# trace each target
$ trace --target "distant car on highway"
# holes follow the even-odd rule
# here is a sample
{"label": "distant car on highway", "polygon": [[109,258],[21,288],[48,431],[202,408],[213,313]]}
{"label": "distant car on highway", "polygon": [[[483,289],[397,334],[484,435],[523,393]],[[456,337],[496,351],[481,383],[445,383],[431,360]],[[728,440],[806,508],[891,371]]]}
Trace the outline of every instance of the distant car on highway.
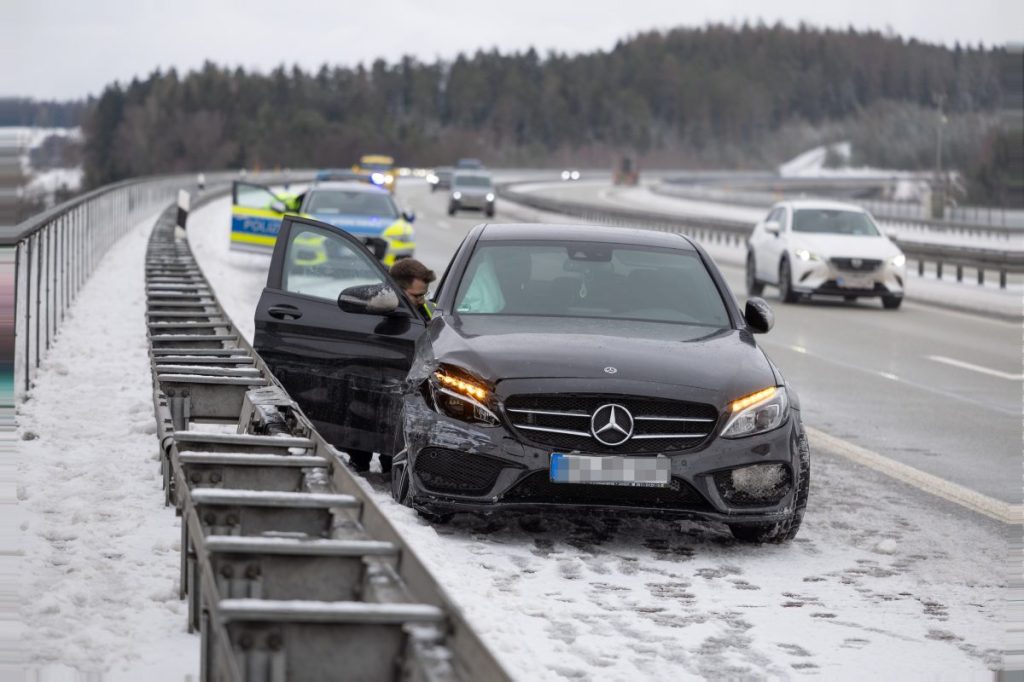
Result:
{"label": "distant car on highway", "polygon": [[581,176],[579,170],[573,169],[566,169],[561,172],[560,176],[563,181],[572,181],[579,180]]}
{"label": "distant car on highway", "polygon": [[759,296],[766,285],[778,287],[781,300],[787,303],[797,302],[800,298],[820,295],[840,296],[849,301],[869,297],[880,298],[885,309],[898,309],[903,301],[906,282],[906,258],[898,246],[882,233],[869,213],[856,205],[831,201],[796,200],[777,203],[755,227],[749,239],[746,266],[746,282],[749,295]]}
{"label": "distant car on highway", "polygon": [[395,190],[397,173],[393,157],[385,155],[372,154],[362,156],[352,170],[367,177],[371,183],[384,188],[393,193]]}
{"label": "distant car on highway", "polygon": [[427,174],[426,178],[431,187],[431,191],[433,192],[439,189],[450,189],[452,176],[456,170],[452,167],[439,167]]}
{"label": "distant car on highway", "polygon": [[483,212],[489,217],[493,217],[495,213],[495,207],[496,195],[491,176],[487,173],[476,171],[456,171],[452,177],[448,208],[448,215],[455,215],[458,210],[478,210]]}
{"label": "distant car on highway", "polygon": [[[400,212],[389,192],[382,188],[368,183],[352,181],[340,182],[323,181],[315,184],[301,194],[278,194],[267,186],[235,182],[233,188],[231,249],[268,253],[274,248],[282,219],[286,213],[296,213],[308,216],[343,229],[359,240],[387,266],[399,259],[412,256],[415,250],[415,235],[412,226],[415,216],[412,212]],[[317,249],[314,244],[307,252]]]}
{"label": "distant car on highway", "polygon": [[[796,536],[808,500],[810,456],[797,397],[754,339],[772,327],[773,313],[763,300],[751,299],[741,311],[711,257],[686,236],[653,231],[578,225],[477,225],[460,244],[433,298],[437,310],[429,322],[421,317],[387,272],[349,234],[317,221],[287,216],[255,316],[254,348],[327,439],[348,453],[356,468],[365,468],[378,451],[395,499],[439,523],[455,512],[602,510],[694,518],[727,524],[736,539],[757,542],[784,542]],[[314,267],[294,261],[300,241],[319,237],[331,259]]]}

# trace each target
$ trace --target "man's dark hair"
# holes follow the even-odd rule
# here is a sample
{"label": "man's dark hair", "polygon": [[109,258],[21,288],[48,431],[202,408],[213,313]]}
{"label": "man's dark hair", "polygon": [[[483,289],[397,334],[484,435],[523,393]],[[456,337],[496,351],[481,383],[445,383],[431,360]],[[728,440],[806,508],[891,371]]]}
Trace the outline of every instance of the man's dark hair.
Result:
{"label": "man's dark hair", "polygon": [[412,258],[405,258],[395,262],[390,269],[391,276],[401,288],[406,289],[411,287],[414,279],[419,279],[428,284],[432,282],[436,279],[436,274],[419,261]]}

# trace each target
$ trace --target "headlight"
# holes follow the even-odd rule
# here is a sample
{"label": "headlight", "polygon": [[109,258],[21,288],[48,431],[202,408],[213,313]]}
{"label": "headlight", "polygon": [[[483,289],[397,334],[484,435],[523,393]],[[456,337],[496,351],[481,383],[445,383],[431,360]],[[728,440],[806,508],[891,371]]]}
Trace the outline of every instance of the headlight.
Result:
{"label": "headlight", "polygon": [[433,174],[430,174],[427,178],[428,183],[433,184],[437,184],[439,181],[439,177]]}
{"label": "headlight", "polygon": [[900,267],[904,266],[906,262],[906,258],[905,254],[900,253],[890,259],[889,263],[896,267]]}
{"label": "headlight", "polygon": [[575,170],[571,172],[571,179],[574,180],[578,180],[580,177],[580,172]]}
{"label": "headlight", "polygon": [[375,172],[370,175],[371,182],[378,185],[383,184],[385,181],[384,175],[377,172]]}
{"label": "headlight", "polygon": [[490,426],[497,426],[499,421],[496,415],[487,405],[491,398],[491,392],[481,383],[455,372],[442,367],[433,373],[428,383],[434,408],[439,413],[462,421]]}
{"label": "headlight", "polygon": [[495,195],[492,193],[488,193],[485,197],[487,202],[493,202],[495,199]]}
{"label": "headlight", "polygon": [[795,249],[794,253],[800,260],[805,261],[817,261],[821,260],[819,256],[805,249]]}
{"label": "headlight", "polygon": [[770,387],[733,401],[730,407],[731,415],[722,433],[722,437],[731,438],[744,437],[773,430],[782,424],[786,418],[788,405],[785,389],[777,387]]}
{"label": "headlight", "polygon": [[393,175],[388,174],[384,176],[384,182],[387,184],[393,184],[395,179]]}
{"label": "headlight", "polygon": [[452,193],[452,198],[456,200],[460,200],[462,197],[462,193],[458,191],[456,191]]}
{"label": "headlight", "polygon": [[561,176],[562,180],[569,180],[571,176],[571,174],[568,170],[564,170],[561,172]]}

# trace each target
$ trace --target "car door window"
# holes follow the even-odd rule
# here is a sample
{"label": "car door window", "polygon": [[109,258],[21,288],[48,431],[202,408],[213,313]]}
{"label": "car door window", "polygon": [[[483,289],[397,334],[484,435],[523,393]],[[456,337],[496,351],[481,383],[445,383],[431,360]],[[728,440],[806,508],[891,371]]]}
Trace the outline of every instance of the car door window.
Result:
{"label": "car door window", "polygon": [[270,209],[272,205],[275,201],[281,201],[281,199],[264,186],[244,183],[236,183],[234,187],[234,205],[246,208],[259,209]]}
{"label": "car door window", "polygon": [[283,268],[282,287],[284,291],[335,301],[342,290],[353,286],[384,283],[384,279],[368,253],[337,234],[307,225],[297,225],[290,232]]}

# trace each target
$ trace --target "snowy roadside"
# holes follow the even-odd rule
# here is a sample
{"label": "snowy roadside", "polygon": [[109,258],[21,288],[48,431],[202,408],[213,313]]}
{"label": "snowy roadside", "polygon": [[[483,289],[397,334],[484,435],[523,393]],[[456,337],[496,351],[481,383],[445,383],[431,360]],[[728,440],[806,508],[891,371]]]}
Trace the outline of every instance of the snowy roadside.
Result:
{"label": "snowy roadside", "polygon": [[[783,548],[736,545],[720,527],[639,518],[507,516],[489,520],[458,516],[451,525],[435,527],[391,501],[383,476],[370,474],[365,484],[512,672],[522,680],[600,679],[604,680],[789,677],[817,674],[829,679],[895,678],[910,679],[987,679],[1002,643],[1004,529],[820,450],[816,452],[811,503],[799,541]],[[188,227],[192,248],[221,303],[242,334],[252,340],[254,307],[265,282],[268,257],[228,251],[229,201],[220,200],[193,214]]]}
{"label": "snowy roadside", "polygon": [[18,409],[19,501],[23,547],[23,655],[37,676],[53,681],[83,679],[76,671],[104,680],[187,680],[198,671],[199,639],[186,633],[186,604],[178,599],[179,519],[163,503],[145,326],[144,256],[155,215],[143,221],[113,247],[80,294],[41,368],[35,385]]}

